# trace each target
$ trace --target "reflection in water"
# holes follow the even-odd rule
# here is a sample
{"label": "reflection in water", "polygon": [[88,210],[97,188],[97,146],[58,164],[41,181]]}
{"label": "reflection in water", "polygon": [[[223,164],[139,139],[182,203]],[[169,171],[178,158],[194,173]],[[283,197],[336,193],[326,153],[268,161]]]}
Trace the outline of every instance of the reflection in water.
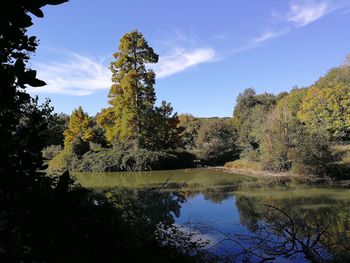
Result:
{"label": "reflection in water", "polygon": [[[192,228],[197,234],[201,233],[203,238],[211,241],[206,248],[220,256],[234,256],[228,259],[232,261],[237,254],[240,261],[247,256],[241,253],[248,249],[254,249],[257,240],[262,237],[262,225],[264,231],[269,230],[273,237],[270,241],[279,241],[276,236],[280,235],[275,227],[274,218],[279,218],[281,223],[284,216],[280,217],[273,213],[266,212],[266,204],[279,208],[290,216],[297,231],[297,238],[304,242],[317,239],[317,225],[320,225],[319,230],[326,228],[325,234],[317,242],[318,248],[329,248],[329,252],[335,261],[349,261],[350,257],[350,193],[349,189],[314,188],[298,186],[292,183],[286,187],[268,187],[256,178],[234,175],[220,171],[207,169],[182,170],[132,173],[76,174],[77,179],[83,186],[96,189],[117,188],[125,193],[120,196],[140,196],[140,193],[150,193],[149,189],[156,189],[164,195],[150,200],[140,212],[152,216],[161,217],[164,222],[185,225]],[[285,261],[307,261],[302,252],[293,257],[284,258]],[[270,246],[265,241],[265,252],[262,245],[259,249],[267,255],[272,251]],[[280,225],[288,229],[289,219]],[[250,260],[257,261],[260,259],[251,255]],[[167,180],[169,181],[162,189],[158,189]],[[172,212],[164,214],[158,209]],[[320,259],[329,253],[318,255]],[[287,240],[293,240],[293,234]],[[289,245],[284,248],[288,252]],[[284,261],[280,257],[278,261]]]}

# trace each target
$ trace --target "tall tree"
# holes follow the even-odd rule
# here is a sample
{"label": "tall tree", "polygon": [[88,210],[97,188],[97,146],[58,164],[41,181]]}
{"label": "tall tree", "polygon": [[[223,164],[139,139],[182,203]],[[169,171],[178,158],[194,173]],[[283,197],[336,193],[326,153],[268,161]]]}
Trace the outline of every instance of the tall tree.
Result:
{"label": "tall tree", "polygon": [[[147,118],[153,110],[156,98],[153,85],[155,84],[155,73],[151,70],[145,67],[146,64],[158,62],[158,56],[148,44],[141,33],[136,30],[124,35],[121,39],[118,52],[114,53],[115,61],[111,63],[110,68],[112,72],[112,85],[109,93],[110,103],[112,105],[114,118],[113,122],[107,122],[112,125],[104,126],[108,133],[113,135],[107,136],[111,139],[116,137],[121,140],[130,139],[134,140],[137,148],[139,147],[141,130],[145,129],[148,124]],[[107,123],[102,116],[99,119],[101,123]]]}
{"label": "tall tree", "polygon": [[291,167],[292,163],[289,157],[290,152],[298,143],[297,136],[301,128],[300,122],[298,120],[297,116],[299,108],[306,91],[305,89],[293,89],[290,94],[279,100],[276,106],[268,115],[265,121],[262,125],[262,132],[260,136],[260,150],[262,162],[265,167],[265,169],[279,171],[287,170]]}
{"label": "tall tree", "polygon": [[237,97],[237,99],[233,114],[233,127],[237,130],[239,137],[238,139],[240,146],[244,153],[257,149],[259,146],[259,135],[261,132],[261,127],[266,118],[269,111],[275,106],[276,102],[276,98],[274,95],[266,93],[257,95],[253,88],[248,88],[242,93]]}

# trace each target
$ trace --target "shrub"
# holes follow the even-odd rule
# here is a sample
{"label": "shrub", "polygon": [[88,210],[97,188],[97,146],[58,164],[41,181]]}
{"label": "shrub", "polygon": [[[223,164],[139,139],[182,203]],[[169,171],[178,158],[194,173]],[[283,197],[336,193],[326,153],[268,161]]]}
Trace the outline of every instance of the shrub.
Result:
{"label": "shrub", "polygon": [[240,159],[233,161],[225,164],[225,168],[232,169],[252,170],[257,171],[262,171],[263,169],[261,163],[258,162],[245,159]]}
{"label": "shrub", "polygon": [[145,170],[151,170],[155,169],[158,170],[163,168],[162,160],[171,159],[176,159],[176,156],[172,156],[163,152],[159,152],[149,151],[144,149],[140,149],[138,150],[134,150],[130,151],[125,155],[123,156],[121,166],[124,170],[138,171]]}
{"label": "shrub", "polygon": [[107,172],[118,171],[122,170],[121,165],[121,161],[123,156],[123,152],[113,149],[104,149],[98,152],[94,152],[90,151],[84,155],[76,168],[77,171],[90,172]]}
{"label": "shrub", "polygon": [[52,159],[58,154],[62,151],[62,146],[60,145],[52,145],[45,147],[42,151],[42,155],[44,159],[50,160]]}
{"label": "shrub", "polygon": [[300,173],[306,174],[310,174],[319,175],[323,176],[328,174],[333,161],[334,161],[334,157],[331,151],[330,145],[329,141],[327,137],[321,134],[305,134],[301,137],[297,146],[292,150],[290,154],[290,158],[293,164],[293,170]]}
{"label": "shrub", "polygon": [[126,150],[122,149],[119,147],[114,148],[102,149],[96,152],[90,151],[83,155],[81,159],[73,166],[71,165],[75,171],[86,172],[103,172],[126,171],[156,170],[173,169],[192,167],[195,156],[185,151],[175,151],[163,152],[151,151],[144,149],[134,150],[136,149]]}
{"label": "shrub", "polygon": [[60,173],[65,170],[75,170],[75,167],[79,161],[78,157],[75,153],[72,144],[69,144],[60,152],[49,162],[48,171],[50,173]]}
{"label": "shrub", "polygon": [[246,149],[248,150],[243,150],[240,154],[240,159],[243,159],[249,161],[255,162],[259,162],[261,159],[261,155],[258,149],[255,150],[251,149]]}
{"label": "shrub", "polygon": [[235,158],[238,153],[235,143],[236,139],[236,134],[234,129],[231,124],[220,121],[211,121],[213,122],[204,123],[201,127],[198,132],[198,137],[196,140],[195,148],[194,152],[198,158],[203,164],[212,165],[217,165],[222,164]]}

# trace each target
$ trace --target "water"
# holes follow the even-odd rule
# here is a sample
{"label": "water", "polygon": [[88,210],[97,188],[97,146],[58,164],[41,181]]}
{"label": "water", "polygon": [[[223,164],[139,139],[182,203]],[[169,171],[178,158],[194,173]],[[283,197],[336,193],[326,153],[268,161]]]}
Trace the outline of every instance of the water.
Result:
{"label": "water", "polygon": [[[320,257],[342,261],[349,260],[350,238],[350,189],[323,187],[312,187],[302,186],[292,182],[283,186],[267,186],[265,181],[256,178],[227,173],[220,170],[208,169],[187,169],[183,170],[118,173],[80,173],[74,174],[81,185],[85,187],[97,190],[106,189],[127,189],[138,192],[148,189],[168,194],[163,199],[178,195],[182,198],[178,204],[178,208],[172,212],[175,223],[185,229],[189,229],[208,242],[206,249],[216,255],[243,260],[243,254],[239,255],[243,250],[251,249],[250,260],[259,262],[259,255],[266,257],[277,244],[283,243],[285,239],[282,234],[289,235],[284,232],[289,227],[297,229],[296,237],[306,244],[311,244],[321,231],[320,239],[314,248]],[[295,262],[306,261],[305,253],[301,252],[287,258],[280,256],[275,256],[275,261]],[[274,208],[268,207],[268,205],[278,208],[287,213],[288,217]],[[260,244],[260,239],[267,236],[271,237]],[[284,249],[291,248],[287,244]],[[290,251],[298,251],[295,247]],[[151,209],[156,209],[154,204]]]}

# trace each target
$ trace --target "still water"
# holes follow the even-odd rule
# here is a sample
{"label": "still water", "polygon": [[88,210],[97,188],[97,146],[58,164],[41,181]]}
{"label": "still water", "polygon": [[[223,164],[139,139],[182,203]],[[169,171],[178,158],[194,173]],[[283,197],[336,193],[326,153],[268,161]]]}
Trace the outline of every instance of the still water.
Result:
{"label": "still water", "polygon": [[[181,201],[178,205],[178,211],[172,214],[175,224],[184,229],[189,229],[196,233],[197,238],[207,241],[205,249],[229,261],[237,260],[241,262],[244,258],[243,251],[250,251],[250,261],[259,261],[261,255],[265,258],[273,254],[274,262],[300,262],[307,261],[304,251],[297,251],[302,247],[301,243],[311,246],[318,254],[320,258],[342,262],[349,261],[350,252],[350,189],[337,187],[317,187],[303,186],[292,181],[281,185],[268,183],[262,179],[229,173],[218,170],[204,169],[194,169],[163,171],[141,172],[95,173],[76,173],[75,177],[82,186],[99,191],[106,189],[128,189],[134,191],[156,191],[166,193],[170,196],[181,196]],[[289,257],[277,256],[281,252],[288,253]]]}

